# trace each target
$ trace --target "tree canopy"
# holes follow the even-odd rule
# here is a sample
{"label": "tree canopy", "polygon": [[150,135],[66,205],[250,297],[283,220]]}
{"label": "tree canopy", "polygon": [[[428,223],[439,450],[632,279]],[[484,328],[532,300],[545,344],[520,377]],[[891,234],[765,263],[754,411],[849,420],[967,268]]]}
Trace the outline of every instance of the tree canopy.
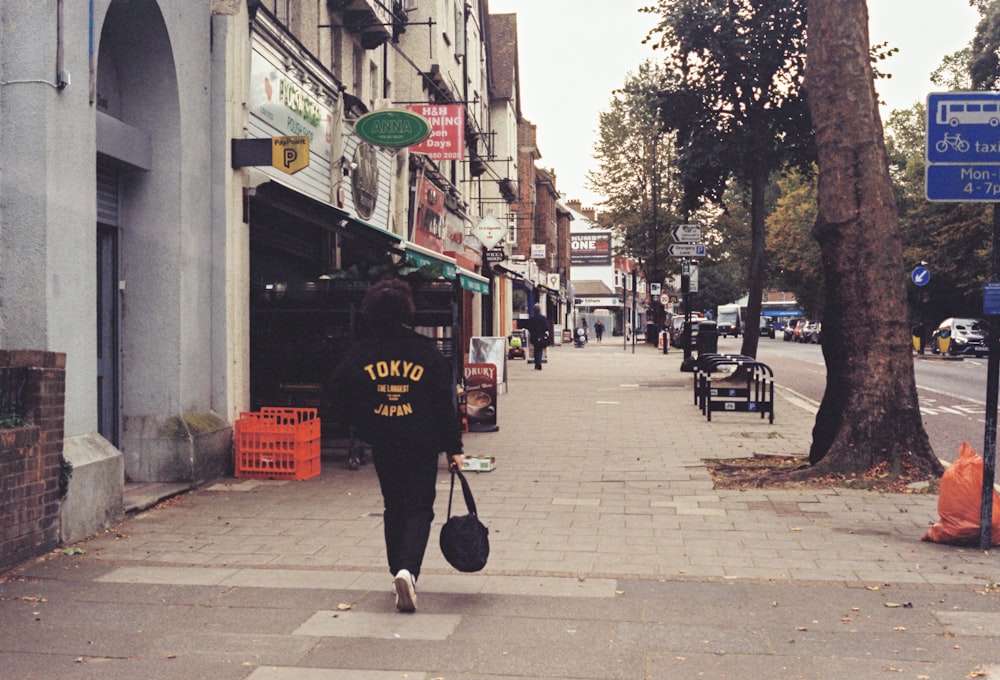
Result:
{"label": "tree canopy", "polygon": [[[655,47],[663,51],[667,77],[656,101],[665,128],[676,134],[678,169],[681,177],[682,211],[692,211],[706,202],[722,204],[731,178],[749,194],[750,250],[748,261],[748,318],[756,318],[760,312],[765,269],[765,191],[771,174],[792,165],[808,168],[814,152],[811,123],[804,93],[806,10],[805,0],[775,0],[765,3],[752,0],[662,0],[648,9],[662,18],[650,35]],[[757,324],[748,324],[741,353],[755,357],[759,334]]]}

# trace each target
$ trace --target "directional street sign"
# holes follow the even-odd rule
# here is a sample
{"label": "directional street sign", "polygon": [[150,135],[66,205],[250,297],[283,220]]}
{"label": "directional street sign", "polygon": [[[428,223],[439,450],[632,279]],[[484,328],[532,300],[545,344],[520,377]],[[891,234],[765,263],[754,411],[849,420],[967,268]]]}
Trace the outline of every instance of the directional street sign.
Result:
{"label": "directional street sign", "polygon": [[674,227],[671,233],[675,242],[696,243],[701,241],[701,232],[700,225],[696,224],[682,224]]}
{"label": "directional street sign", "polygon": [[927,97],[926,182],[926,198],[931,201],[968,202],[1000,202],[1000,92],[968,92],[932,93]]}
{"label": "directional street sign", "polygon": [[930,280],[930,272],[925,266],[916,266],[911,273],[911,279],[914,284],[921,287],[927,285]]}
{"label": "directional street sign", "polygon": [[668,255],[678,257],[704,257],[706,254],[706,247],[704,244],[684,243],[674,243],[668,245]]}

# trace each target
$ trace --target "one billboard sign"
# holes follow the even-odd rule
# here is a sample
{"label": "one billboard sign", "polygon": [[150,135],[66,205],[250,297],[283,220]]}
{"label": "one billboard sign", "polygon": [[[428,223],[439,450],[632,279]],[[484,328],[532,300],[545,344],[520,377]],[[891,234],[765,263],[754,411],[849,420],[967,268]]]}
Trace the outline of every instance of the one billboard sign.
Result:
{"label": "one billboard sign", "polygon": [[570,234],[571,256],[571,266],[608,266],[612,264],[611,232],[582,232]]}

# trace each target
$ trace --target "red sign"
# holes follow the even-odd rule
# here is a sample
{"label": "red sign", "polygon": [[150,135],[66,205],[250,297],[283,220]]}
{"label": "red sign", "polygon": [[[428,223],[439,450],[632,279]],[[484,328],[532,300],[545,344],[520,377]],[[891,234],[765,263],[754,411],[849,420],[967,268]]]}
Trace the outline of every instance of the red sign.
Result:
{"label": "red sign", "polygon": [[436,252],[442,253],[445,233],[445,216],[444,193],[422,174],[417,181],[416,214],[413,230],[412,241],[418,245],[428,248]]}
{"label": "red sign", "polygon": [[431,133],[429,137],[419,144],[407,147],[413,152],[423,153],[435,160],[463,160],[465,152],[464,134],[465,130],[465,108],[461,105],[444,105],[428,104],[426,105],[409,105],[404,108],[420,115],[430,123]]}

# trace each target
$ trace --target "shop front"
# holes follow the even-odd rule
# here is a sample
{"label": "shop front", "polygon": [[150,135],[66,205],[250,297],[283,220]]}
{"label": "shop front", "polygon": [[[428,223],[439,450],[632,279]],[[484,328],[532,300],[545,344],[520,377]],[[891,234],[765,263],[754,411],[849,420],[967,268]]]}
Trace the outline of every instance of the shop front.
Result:
{"label": "shop front", "polygon": [[402,237],[389,229],[392,152],[358,139],[348,121],[362,114],[357,101],[342,92],[339,83],[265,12],[259,10],[253,23],[248,138],[258,140],[296,136],[308,138],[308,164],[291,172],[280,163],[244,168],[244,220],[249,230],[249,398],[251,411],[267,406],[317,407],[325,429],[336,424],[336,416],[324,411],[324,389],[333,369],[358,331],[360,300],[373,282],[398,273],[406,264]]}
{"label": "shop front", "polygon": [[412,244],[426,257],[454,263],[455,302],[457,306],[458,322],[456,337],[457,345],[463,355],[468,352],[470,338],[492,328],[492,318],[484,324],[483,309],[492,311],[491,288],[490,280],[478,272],[482,265],[481,245],[476,237],[472,235],[472,223],[463,211],[456,191],[428,164],[417,161],[411,236]]}

